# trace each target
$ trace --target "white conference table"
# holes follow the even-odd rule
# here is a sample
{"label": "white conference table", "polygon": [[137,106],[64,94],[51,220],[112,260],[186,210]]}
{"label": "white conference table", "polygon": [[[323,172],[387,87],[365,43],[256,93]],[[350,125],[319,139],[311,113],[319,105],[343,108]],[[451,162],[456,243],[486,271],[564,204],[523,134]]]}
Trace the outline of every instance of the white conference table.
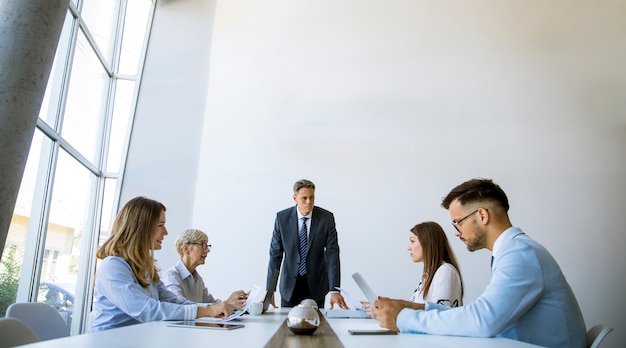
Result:
{"label": "white conference table", "polygon": [[[198,347],[204,344],[214,346],[220,345],[228,347],[263,347],[279,328],[286,318],[287,310],[279,308],[258,316],[245,315],[232,323],[245,325],[244,328],[229,330],[204,329],[167,326],[173,322],[161,321],[140,324],[99,332],[83,334],[26,345],[21,347],[41,348],[93,347],[98,348],[147,347]],[[380,329],[376,320],[370,319],[362,319],[328,318],[327,320],[335,333],[345,347],[385,346],[386,348],[401,347],[423,347],[510,348],[538,347],[532,344],[501,338],[478,338],[443,336],[410,334],[384,335],[350,335],[348,329]]]}

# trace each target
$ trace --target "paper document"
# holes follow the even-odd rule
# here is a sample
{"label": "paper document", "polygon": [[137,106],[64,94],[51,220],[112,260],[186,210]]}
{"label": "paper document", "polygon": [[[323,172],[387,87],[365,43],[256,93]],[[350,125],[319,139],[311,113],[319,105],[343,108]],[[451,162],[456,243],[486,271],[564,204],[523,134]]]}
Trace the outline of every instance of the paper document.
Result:
{"label": "paper document", "polygon": [[346,290],[339,287],[335,288],[340,291],[344,297],[349,306],[352,305],[355,309],[344,310],[342,309],[327,309],[323,312],[327,318],[371,318],[364,310],[362,304],[349,294]]}
{"label": "paper document", "polygon": [[252,289],[251,289],[245,304],[243,308],[237,311],[228,317],[223,319],[223,322],[227,322],[237,318],[244,314],[249,308],[252,302],[254,302],[260,291],[261,287],[257,285],[253,285]]}
{"label": "paper document", "polygon": [[344,289],[339,287],[335,287],[335,289],[339,290],[343,295],[346,300],[356,309],[359,310],[363,310],[363,307],[361,303],[353,297]]}
{"label": "paper document", "polygon": [[196,321],[212,322],[217,323],[223,323],[231,321],[239,317],[245,313],[249,308],[252,302],[254,302],[261,290],[261,287],[257,285],[253,285],[252,289],[251,289],[245,304],[243,308],[239,310],[227,317],[222,319],[218,318],[205,317],[196,319]]}

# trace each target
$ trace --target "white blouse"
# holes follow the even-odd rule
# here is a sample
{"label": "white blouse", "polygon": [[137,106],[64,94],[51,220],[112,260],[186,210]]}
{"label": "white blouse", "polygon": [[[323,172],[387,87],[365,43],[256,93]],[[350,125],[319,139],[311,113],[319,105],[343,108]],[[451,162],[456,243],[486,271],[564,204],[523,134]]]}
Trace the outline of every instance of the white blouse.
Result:
{"label": "white blouse", "polygon": [[459,273],[455,267],[448,263],[445,263],[438,268],[433,277],[427,297],[424,299],[422,291],[424,287],[421,280],[411,299],[412,302],[419,303],[431,302],[451,307],[463,306],[462,297],[462,292],[461,279]]}

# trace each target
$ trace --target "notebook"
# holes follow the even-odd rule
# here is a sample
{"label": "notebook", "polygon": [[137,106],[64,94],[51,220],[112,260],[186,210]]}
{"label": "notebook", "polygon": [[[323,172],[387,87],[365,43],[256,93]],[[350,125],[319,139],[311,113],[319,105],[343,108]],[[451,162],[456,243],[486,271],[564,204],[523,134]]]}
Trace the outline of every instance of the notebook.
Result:
{"label": "notebook", "polygon": [[279,270],[275,269],[273,272],[272,277],[267,290],[265,298],[263,302],[263,306],[262,313],[265,313],[269,308],[271,301],[272,298],[276,289],[279,274]]}
{"label": "notebook", "polygon": [[367,283],[360,273],[357,272],[351,275],[369,302],[373,305],[377,298],[376,294]]}

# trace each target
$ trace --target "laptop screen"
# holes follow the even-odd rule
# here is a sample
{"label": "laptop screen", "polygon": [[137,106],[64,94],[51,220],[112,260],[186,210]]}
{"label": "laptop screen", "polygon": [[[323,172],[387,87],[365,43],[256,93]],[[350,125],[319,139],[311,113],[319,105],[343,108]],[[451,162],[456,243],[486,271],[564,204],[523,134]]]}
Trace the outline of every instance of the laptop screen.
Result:
{"label": "laptop screen", "polygon": [[265,298],[263,302],[263,308],[262,312],[265,313],[269,308],[271,301],[272,298],[276,289],[279,274],[279,270],[275,269],[272,275],[272,277],[269,285],[267,291]]}

